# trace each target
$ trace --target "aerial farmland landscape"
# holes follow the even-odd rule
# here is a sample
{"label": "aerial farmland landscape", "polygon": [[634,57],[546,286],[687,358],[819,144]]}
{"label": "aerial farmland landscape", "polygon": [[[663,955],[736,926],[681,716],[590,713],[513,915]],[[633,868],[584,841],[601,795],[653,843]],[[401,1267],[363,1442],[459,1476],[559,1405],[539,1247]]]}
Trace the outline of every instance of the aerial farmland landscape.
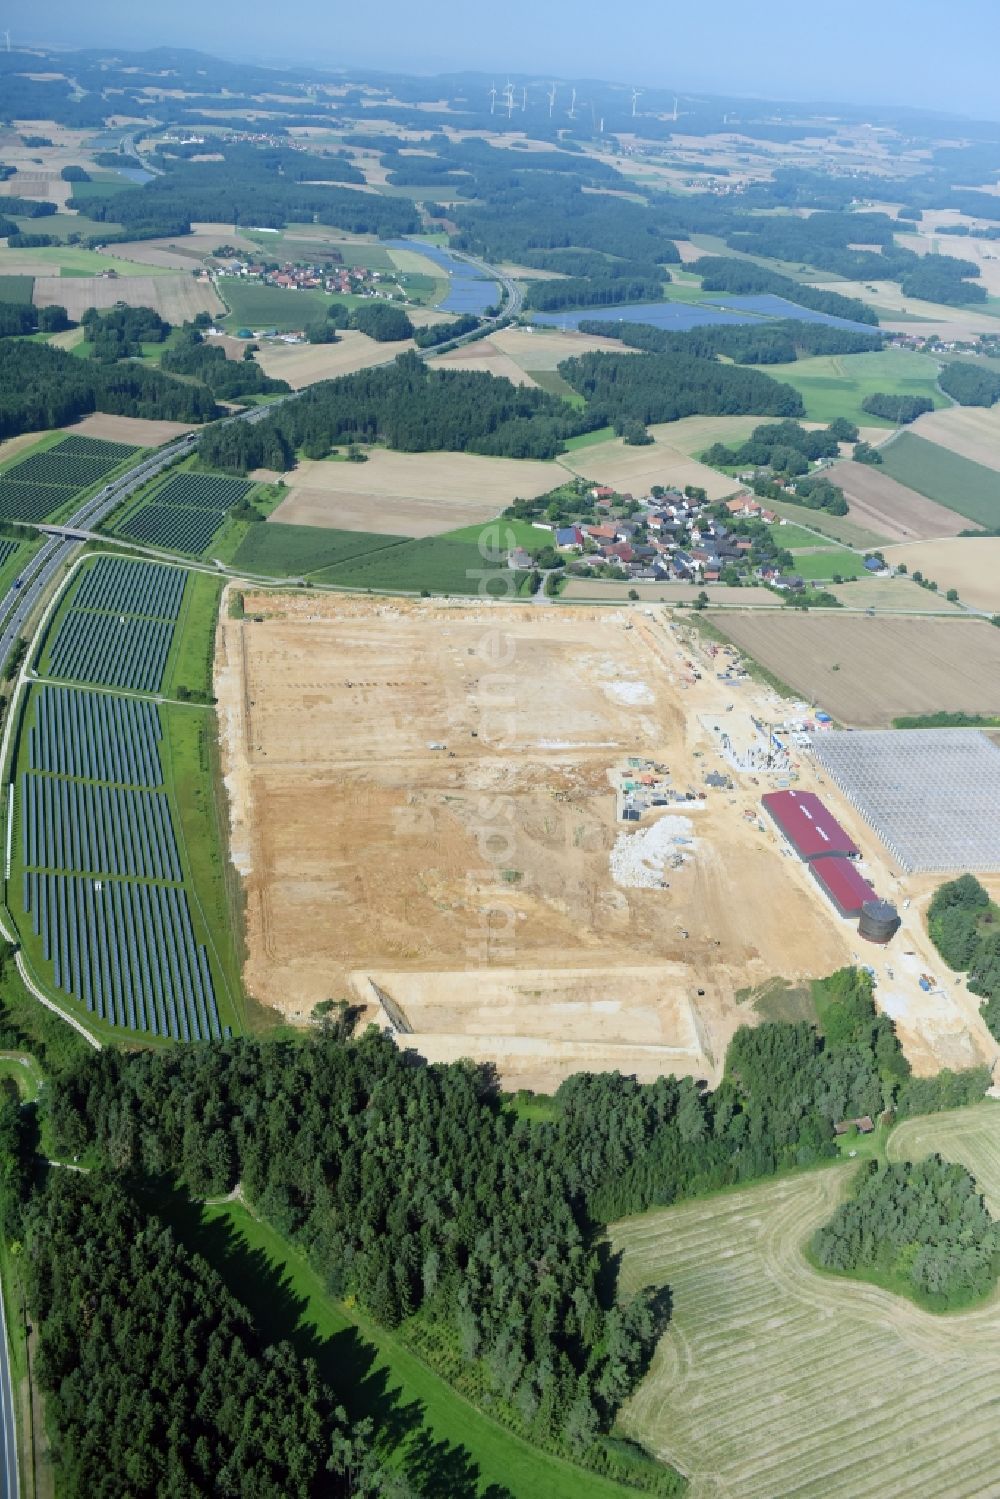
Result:
{"label": "aerial farmland landscape", "polygon": [[644,0],[625,17],[510,1],[499,28],[445,4],[332,14],[309,0],[233,13],[44,1],[0,37],[0,1498],[483,1499],[959,1499],[1000,1494],[994,1415],[1000,1388],[1000,115],[992,73],[1000,22],[984,0],[955,17],[847,0],[826,29],[789,0],[667,15]]}

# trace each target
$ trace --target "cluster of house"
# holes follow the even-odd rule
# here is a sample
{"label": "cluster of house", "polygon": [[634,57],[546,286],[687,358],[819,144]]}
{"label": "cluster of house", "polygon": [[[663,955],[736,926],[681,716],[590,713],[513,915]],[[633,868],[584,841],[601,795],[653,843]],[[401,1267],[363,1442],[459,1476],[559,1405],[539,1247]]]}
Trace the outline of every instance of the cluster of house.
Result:
{"label": "cluster of house", "polygon": [[287,262],[277,267],[266,267],[242,258],[226,259],[219,269],[219,274],[249,280],[258,284],[274,286],[289,290],[317,289],[332,293],[343,293],[359,295],[377,295],[377,284],[383,279],[382,274],[364,267],[339,265],[323,266],[315,264]]}
{"label": "cluster of house", "polygon": [[[574,570],[596,569],[606,565],[618,567],[630,580],[662,582],[672,579],[701,583],[719,582],[724,568],[745,564],[754,542],[749,537],[733,534],[725,523],[710,513],[708,503],[671,490],[640,500],[637,510],[631,495],[622,495],[605,486],[595,486],[588,492],[596,511],[609,514],[594,524],[574,523],[560,527],[537,519],[536,526],[554,531],[553,548],[571,559]],[[726,503],[731,517],[753,518],[772,525],[778,518],[747,491]],[[507,557],[510,567],[522,570],[532,567],[532,556],[523,548],[513,548]],[[761,568],[758,575],[775,586],[792,586],[792,580],[782,579],[778,568]],[[610,513],[620,507],[632,513],[617,519]]]}

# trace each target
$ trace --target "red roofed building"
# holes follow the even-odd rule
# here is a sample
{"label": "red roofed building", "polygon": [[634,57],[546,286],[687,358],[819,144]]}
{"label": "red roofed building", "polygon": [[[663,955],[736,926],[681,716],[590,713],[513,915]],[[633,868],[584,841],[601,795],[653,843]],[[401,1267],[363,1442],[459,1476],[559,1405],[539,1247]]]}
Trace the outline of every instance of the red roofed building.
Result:
{"label": "red roofed building", "polygon": [[811,860],[809,866],[812,873],[841,916],[847,918],[859,918],[865,903],[877,898],[872,886],[863,877],[848,858]]}
{"label": "red roofed building", "polygon": [[762,804],[801,858],[808,861],[832,855],[854,858],[859,855],[859,848],[815,793],[783,790],[764,794]]}

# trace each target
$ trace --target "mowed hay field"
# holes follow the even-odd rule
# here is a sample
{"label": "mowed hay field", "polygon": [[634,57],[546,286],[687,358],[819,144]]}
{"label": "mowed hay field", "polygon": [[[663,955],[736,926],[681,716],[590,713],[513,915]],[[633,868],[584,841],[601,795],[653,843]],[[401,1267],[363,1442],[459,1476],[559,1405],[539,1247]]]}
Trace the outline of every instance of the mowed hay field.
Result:
{"label": "mowed hay field", "polygon": [[953,406],[948,409],[925,414],[912,425],[911,432],[974,462],[995,470],[1000,470],[1000,407],[989,408]]}
{"label": "mowed hay field", "polygon": [[144,447],[157,447],[194,429],[193,424],[145,419],[101,413],[93,413],[66,429],[69,435],[78,435]]}
{"label": "mowed hay field", "polygon": [[890,540],[921,540],[942,536],[954,536],[971,524],[966,518],[888,476],[882,468],[850,461],[837,463],[830,473],[831,480],[842,487],[850,508],[848,514],[850,520]]}
{"label": "mowed hay field", "polygon": [[[622,1254],[622,1290],[669,1284],[673,1316],[644,1381],[619,1417],[622,1430],[691,1477],[690,1499],[913,1499],[956,1499],[997,1494],[996,1402],[1000,1381],[1000,1301],[966,1313],[937,1316],[876,1287],[813,1270],[801,1247],[833,1212],[856,1167],[834,1167],[658,1211],[611,1226],[611,1242]],[[997,1211],[1000,1104],[970,1109],[950,1128],[934,1119],[912,1121],[890,1138],[890,1152],[925,1146],[968,1164]]]}
{"label": "mowed hay field", "polygon": [[444,370],[478,371],[506,378],[516,385],[535,386],[537,382],[491,339],[480,339],[429,361],[431,367]]}
{"label": "mowed hay field", "polygon": [[327,527],[418,538],[440,534],[471,523],[489,521],[517,497],[531,498],[552,488],[560,481],[561,471],[552,464],[463,453],[404,453],[374,448],[365,463],[301,460],[290,479],[290,493],[269,519],[279,523]]}
{"label": "mowed hay field", "polygon": [[826,423],[838,417],[844,417],[860,426],[892,428],[895,424],[865,412],[860,405],[865,396],[877,392],[925,396],[937,406],[948,405],[947,400],[937,388],[938,364],[931,357],[908,350],[889,349],[878,352],[838,356],[832,355],[807,357],[791,364],[765,366],[770,377],[795,387],[802,396],[808,419]]}
{"label": "mowed hay field", "polygon": [[854,727],[889,727],[895,717],[947,710],[1000,715],[1000,632],[981,619],[894,616],[870,617],[830,610],[805,612],[791,610],[771,613],[711,612],[709,620],[771,673],[844,724]]}
{"label": "mowed hay field", "polygon": [[[685,423],[696,423],[704,419],[690,418],[685,422],[654,424],[647,429],[653,438],[653,444],[636,447],[626,446],[623,438],[613,438],[560,455],[556,462],[571,473],[637,496],[648,493],[653,484],[682,488],[686,485],[703,487],[712,501],[731,495],[740,488],[738,481],[703,464],[691,456],[687,449],[696,440],[695,451],[700,451],[711,442],[692,438],[692,429]],[[685,427],[684,432],[675,434],[675,429]],[[707,419],[716,425],[719,419]]]}
{"label": "mowed hay field", "polygon": [[316,382],[350,374],[362,369],[392,362],[400,353],[412,350],[415,346],[412,340],[396,343],[380,343],[364,334],[353,330],[346,330],[338,334],[338,343],[326,345],[301,344],[295,345],[267,342],[261,344],[255,359],[269,377],[286,380],[294,389],[300,389]]}
{"label": "mowed hay field", "polygon": [[165,273],[150,276],[138,275],[110,279],[98,276],[40,276],[35,279],[33,301],[36,306],[63,305],[72,320],[79,320],[83,313],[91,308],[108,309],[120,301],[134,307],[149,306],[168,321],[176,324],[190,320],[199,312],[206,312],[213,316],[225,310],[210,281],[197,279],[188,273]]}
{"label": "mowed hay field", "polygon": [[941,593],[955,587],[961,599],[974,607],[994,613],[1000,611],[1000,538],[983,537],[979,538],[957,538],[885,549],[886,561],[893,566],[906,565],[910,573],[919,570],[928,578],[937,582]]}

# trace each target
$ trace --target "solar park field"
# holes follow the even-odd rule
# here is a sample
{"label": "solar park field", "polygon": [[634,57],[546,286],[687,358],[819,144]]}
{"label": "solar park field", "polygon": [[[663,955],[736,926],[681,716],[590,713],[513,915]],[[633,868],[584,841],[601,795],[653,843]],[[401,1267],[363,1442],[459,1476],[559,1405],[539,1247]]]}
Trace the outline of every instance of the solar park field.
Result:
{"label": "solar park field", "polygon": [[228,928],[202,868],[205,790],[189,790],[190,771],[209,771],[206,742],[210,709],[155,701],[172,679],[187,620],[205,624],[202,608],[192,609],[192,595],[209,581],[157,563],[105,556],[90,560],[78,570],[52,623],[39,660],[43,680],[31,685],[24,711],[15,777],[14,864],[8,891],[32,970],[50,992],[81,1006],[94,1030],[129,1031],[147,1040],[202,1040],[222,1037],[236,1020],[222,935]]}
{"label": "solar park field", "polygon": [[247,496],[255,486],[251,481],[217,475],[184,471],[157,480],[113,522],[113,533],[141,544],[193,556],[203,556],[225,523],[227,512]]}
{"label": "solar park field", "polygon": [[52,519],[81,497],[87,490],[95,488],[134,459],[141,450],[133,446],[73,434],[26,456],[0,472],[0,520],[38,522]]}

